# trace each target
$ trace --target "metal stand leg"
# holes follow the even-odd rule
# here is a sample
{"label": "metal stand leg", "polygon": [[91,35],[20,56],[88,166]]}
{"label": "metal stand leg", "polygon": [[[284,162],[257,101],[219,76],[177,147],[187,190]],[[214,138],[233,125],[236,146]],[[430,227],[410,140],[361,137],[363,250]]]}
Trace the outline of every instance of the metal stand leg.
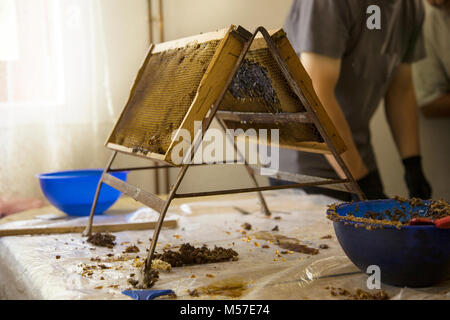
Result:
{"label": "metal stand leg", "polygon": [[[257,193],[261,206],[261,208],[263,212],[266,216],[271,216],[271,212],[268,207],[264,197],[261,191],[258,191]],[[246,162],[245,166],[249,174],[249,175],[253,182],[255,186],[255,187],[259,188],[259,185],[257,181],[253,171]]]}
{"label": "metal stand leg", "polygon": [[82,234],[84,236],[90,236],[92,232],[92,227],[94,214],[96,207],[99,195],[103,182],[103,174],[104,174],[109,171],[110,168],[117,154],[117,151],[114,151],[111,156],[104,170],[97,187],[95,195],[93,204],[92,205],[89,217],[88,224],[86,228]]}
{"label": "metal stand leg", "polygon": [[145,287],[144,280],[146,272],[147,274],[151,270],[152,262],[157,242],[162,226],[164,219],[169,207],[171,202],[176,194],[176,192],[181,183],[182,180],[186,173],[188,169],[189,165],[184,165],[181,170],[174,185],[172,187],[169,194],[164,207],[161,212],[154,232],[149,250],[146,258],[144,267],[142,268],[141,273],[139,279],[139,284],[143,287]]}
{"label": "metal stand leg", "polygon": [[341,168],[344,172],[346,178],[350,180],[353,187],[352,191],[356,193],[360,201],[361,200],[367,200],[366,196],[364,194],[356,181],[353,177],[345,163],[341,156],[338,154],[334,148],[330,148],[333,150],[331,150],[336,160]]}
{"label": "metal stand leg", "polygon": [[[238,156],[244,160],[245,167],[249,175],[252,180],[255,187],[259,188],[259,185],[257,181],[253,171],[250,167],[245,159],[245,158],[237,147],[233,140],[228,136],[226,134],[226,127],[222,120],[218,119],[217,119],[225,134],[233,145],[234,149]],[[261,191],[258,191],[257,193],[261,206],[261,208],[263,212],[266,216],[271,216],[271,212],[268,207],[264,197]]]}

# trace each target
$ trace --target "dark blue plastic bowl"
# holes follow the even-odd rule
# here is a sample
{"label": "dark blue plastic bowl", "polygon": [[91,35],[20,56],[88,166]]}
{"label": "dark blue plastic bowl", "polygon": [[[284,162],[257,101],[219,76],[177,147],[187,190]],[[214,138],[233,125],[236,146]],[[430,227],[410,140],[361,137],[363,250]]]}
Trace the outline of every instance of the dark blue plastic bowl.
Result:
{"label": "dark blue plastic bowl", "polygon": [[[38,177],[42,191],[50,203],[67,214],[73,216],[85,216],[89,215],[94,198],[97,186],[104,169],[89,169],[87,170],[78,170],[39,174]],[[96,207],[95,214],[101,214],[113,205],[117,201],[121,194],[121,192],[103,183],[99,196],[98,202]],[[126,181],[128,172],[112,172],[110,174],[121,180]]]}
{"label": "dark blue plastic bowl", "polygon": [[[362,227],[358,228],[353,227],[356,222],[348,221],[333,222],[337,238],[343,250],[349,258],[362,272],[366,273],[368,265],[379,265],[381,272],[381,281],[386,284],[397,286],[420,287],[431,286],[450,278],[450,229],[439,229],[432,225],[422,226],[406,226],[399,229],[389,226],[382,229],[368,230]],[[356,202],[343,204],[337,206],[336,211],[339,216],[345,216],[350,212],[356,217],[363,217],[366,211],[381,212],[405,206],[408,211],[411,207],[406,203],[401,203],[393,199]],[[415,207],[414,211],[422,215],[426,213],[426,207]],[[357,204],[360,210],[354,212]],[[332,211],[328,210],[326,214],[330,215]]]}

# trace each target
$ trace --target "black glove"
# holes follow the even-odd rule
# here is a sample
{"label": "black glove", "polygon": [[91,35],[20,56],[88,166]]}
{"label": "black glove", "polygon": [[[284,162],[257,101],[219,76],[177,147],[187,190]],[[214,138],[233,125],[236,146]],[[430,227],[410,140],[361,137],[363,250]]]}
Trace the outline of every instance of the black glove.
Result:
{"label": "black glove", "polygon": [[409,191],[410,198],[430,199],[432,191],[431,187],[425,177],[423,173],[421,161],[421,156],[416,156],[408,158],[402,160],[405,169],[405,173],[404,177]]}
{"label": "black glove", "polygon": [[379,174],[378,170],[376,170],[371,172],[361,179],[357,180],[357,182],[360,187],[362,191],[366,196],[368,200],[386,199],[388,197],[384,193],[382,182]]}

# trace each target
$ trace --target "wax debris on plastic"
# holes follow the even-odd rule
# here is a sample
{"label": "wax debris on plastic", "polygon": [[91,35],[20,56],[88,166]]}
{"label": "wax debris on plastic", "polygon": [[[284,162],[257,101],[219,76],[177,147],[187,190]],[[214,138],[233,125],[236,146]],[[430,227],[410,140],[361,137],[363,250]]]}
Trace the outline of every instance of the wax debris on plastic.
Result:
{"label": "wax debris on plastic", "polygon": [[[236,250],[239,254],[239,261],[173,268],[170,273],[161,273],[159,281],[155,284],[154,289],[173,289],[180,299],[231,299],[229,297],[201,295],[197,297],[190,297],[186,290],[207,286],[213,282],[235,278],[237,274],[249,284],[240,299],[333,299],[346,297],[332,297],[325,287],[330,286],[344,288],[353,292],[357,288],[367,291],[367,275],[359,271],[345,256],[334,235],[331,221],[323,218],[329,198],[310,197],[297,192],[267,192],[268,205],[271,209],[291,213],[282,215],[281,220],[269,219],[259,212],[259,206],[256,195],[224,197],[217,206],[215,201],[188,203],[194,215],[186,215],[178,206],[171,206],[169,214],[179,214],[179,227],[175,229],[164,229],[161,233],[157,248],[157,252],[169,243],[173,248],[187,242],[197,246],[205,244],[209,247],[220,246]],[[115,232],[117,245],[112,249],[92,246],[79,234],[71,234],[40,236],[5,237],[0,240],[0,298],[33,299],[128,299],[120,292],[131,287],[127,281],[131,274],[137,273],[142,265],[153,231],[140,231]],[[250,223],[255,231],[270,231],[276,224],[284,235],[303,241],[311,246],[329,245],[329,249],[319,251],[316,256],[299,253],[281,255],[284,261],[276,256],[275,251],[280,249],[275,243],[259,240],[260,246],[256,247],[253,241],[241,241],[245,237],[239,231],[244,222]],[[422,289],[404,289],[400,298],[449,299],[450,280],[437,287]],[[81,276],[82,264],[105,264],[109,269],[96,268],[90,277]],[[381,285],[391,297],[396,297],[402,288]],[[42,220],[13,223],[17,227],[38,224],[42,225]],[[130,245],[139,246],[140,252],[123,254],[124,249]],[[238,206],[256,214],[242,216],[232,206]],[[49,225],[80,223],[78,219],[63,222],[57,221],[45,222]],[[110,216],[99,219],[104,223],[117,219],[124,219],[124,216]],[[334,236],[330,240],[321,238],[330,234]],[[181,239],[176,239],[175,234],[181,235]],[[261,248],[267,243],[270,248]],[[98,257],[101,261],[90,261]],[[57,254],[61,259],[54,259]],[[210,278],[207,274],[215,276]]]}

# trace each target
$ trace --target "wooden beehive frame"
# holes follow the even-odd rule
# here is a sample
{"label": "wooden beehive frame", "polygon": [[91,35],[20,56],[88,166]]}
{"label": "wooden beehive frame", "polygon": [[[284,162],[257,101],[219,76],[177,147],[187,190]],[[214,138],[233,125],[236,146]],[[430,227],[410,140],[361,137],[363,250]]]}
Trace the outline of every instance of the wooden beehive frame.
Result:
{"label": "wooden beehive frame", "polygon": [[[138,170],[173,167],[167,156],[171,148],[163,155],[155,153],[141,153],[116,144],[107,143],[108,147],[114,150],[99,182],[87,226],[83,234],[87,236],[91,234],[94,214],[101,186],[105,183],[155,210],[160,214],[143,270],[144,273],[150,269],[156,245],[165,215],[173,198],[195,197],[250,192],[257,192],[265,215],[271,215],[261,191],[315,186],[355,193],[361,199],[365,198],[340,155],[346,148],[315,93],[310,79],[282,29],[271,33],[262,27],[257,28],[253,34],[241,27],[232,27],[226,31],[221,31],[151,46],[149,55],[156,50],[162,50],[183,46],[190,42],[221,37],[223,38],[202,80],[195,98],[184,119],[181,127],[193,131],[193,120],[202,121],[202,134],[197,137],[200,142],[215,117],[225,130],[225,121],[245,121],[249,119],[259,123],[280,123],[292,121],[314,124],[322,137],[324,143],[306,142],[294,147],[306,152],[330,153],[340,166],[345,175],[345,179],[328,179],[283,172],[278,172],[273,178],[291,181],[293,184],[278,186],[259,186],[254,174],[259,168],[251,167],[245,162],[246,167],[255,187],[191,193],[177,193],[178,189],[189,167],[197,164],[183,164],[176,181],[165,201],[156,195],[136,187],[114,177],[109,172],[128,170]],[[290,87],[303,104],[305,111],[292,113],[256,113],[219,111],[220,105],[236,73],[252,44],[257,46],[266,44]],[[166,163],[161,166],[111,169],[112,165],[118,152],[149,158]],[[198,147],[198,141],[193,142],[190,153],[193,157]],[[138,75],[130,95],[132,95],[140,76]]]}
{"label": "wooden beehive frame", "polygon": [[[218,97],[228,76],[244,47],[245,42],[235,26],[228,29],[173,41],[152,45],[137,76],[131,91],[129,101],[123,110],[106,143],[107,147],[117,151],[162,161],[168,164],[174,165],[170,157],[172,149],[179,139],[179,134],[183,129],[187,129],[193,137],[194,131],[194,121],[204,121],[206,115]],[[203,43],[218,39],[222,39],[207,69],[204,74],[191,104],[169,147],[163,154],[136,149],[114,142],[112,138],[117,129],[118,125],[133,103],[132,97],[136,94],[137,85],[144,80],[146,67],[153,55],[171,50],[182,49],[191,43]],[[271,38],[281,58],[289,70],[293,80],[303,94],[300,99],[306,100],[313,106],[318,118],[338,153],[345,152],[345,145],[324,110],[312,87],[311,81],[282,29],[271,32]],[[274,117],[268,113],[253,113],[241,114],[234,112],[221,111],[219,115],[223,121],[234,121],[238,122],[242,119],[251,117],[252,121],[268,123],[268,119],[273,119],[272,123],[290,122],[300,124],[308,124],[313,122],[307,117],[307,113],[285,112]],[[326,142],[300,141],[293,144],[280,144],[280,146],[309,152],[324,153],[331,153]],[[259,48],[267,48],[267,43],[262,35],[257,35],[252,43],[252,50]],[[300,101],[304,105],[306,101]]]}

